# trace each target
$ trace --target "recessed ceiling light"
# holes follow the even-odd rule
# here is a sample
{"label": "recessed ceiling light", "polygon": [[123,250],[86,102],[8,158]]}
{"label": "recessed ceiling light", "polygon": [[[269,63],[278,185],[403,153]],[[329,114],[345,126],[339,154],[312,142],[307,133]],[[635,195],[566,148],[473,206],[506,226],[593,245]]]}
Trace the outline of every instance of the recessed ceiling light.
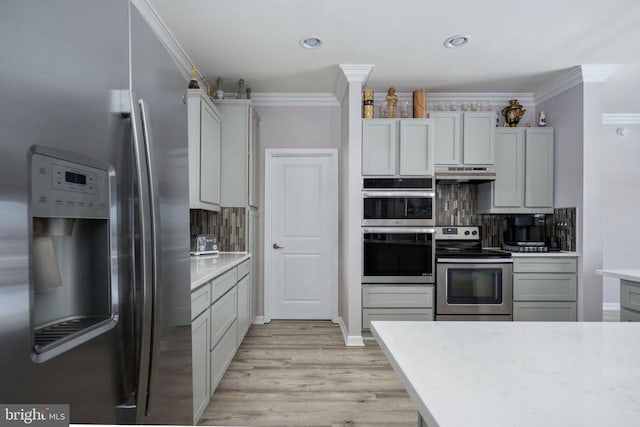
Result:
{"label": "recessed ceiling light", "polygon": [[471,39],[472,38],[468,35],[456,35],[448,38],[444,41],[443,45],[447,48],[458,48],[463,46],[467,44]]}
{"label": "recessed ceiling light", "polygon": [[304,48],[309,49],[316,49],[320,48],[322,44],[322,40],[319,37],[315,36],[308,36],[304,37],[299,40],[299,44]]}

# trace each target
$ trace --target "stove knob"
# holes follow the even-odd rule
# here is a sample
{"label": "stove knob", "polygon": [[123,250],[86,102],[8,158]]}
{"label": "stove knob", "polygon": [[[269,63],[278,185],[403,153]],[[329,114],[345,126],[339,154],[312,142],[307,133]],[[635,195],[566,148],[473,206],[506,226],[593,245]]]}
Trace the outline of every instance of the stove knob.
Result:
{"label": "stove knob", "polygon": [[474,236],[478,234],[478,232],[474,230],[474,232],[473,230],[471,234]]}
{"label": "stove knob", "polygon": [[468,230],[464,232],[464,233],[467,237],[470,233]]}

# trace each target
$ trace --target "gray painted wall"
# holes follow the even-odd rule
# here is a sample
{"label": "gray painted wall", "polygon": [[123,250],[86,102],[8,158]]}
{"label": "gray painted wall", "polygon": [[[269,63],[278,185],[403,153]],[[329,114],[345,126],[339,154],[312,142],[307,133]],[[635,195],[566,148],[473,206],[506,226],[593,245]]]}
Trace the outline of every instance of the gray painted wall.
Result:
{"label": "gray painted wall", "polygon": [[[640,124],[633,125],[607,125],[603,126],[602,145],[602,191],[601,195],[602,205],[602,242],[603,268],[612,269],[636,269],[640,267],[640,247],[633,241],[640,238],[640,221],[638,217],[640,210]],[[604,278],[604,304],[618,304],[620,300],[619,285],[619,279]],[[632,132],[626,137],[617,136],[616,130],[620,127],[626,127]]]}
{"label": "gray painted wall", "polygon": [[595,275],[595,270],[602,267],[602,237],[600,176],[601,172],[601,138],[602,120],[600,83],[588,83],[576,86],[538,105],[537,110],[546,112],[548,125],[555,128],[555,171],[554,204],[556,208],[577,207],[577,250],[580,254],[578,276],[578,296],[579,300],[578,315],[579,320],[600,321],[602,314],[602,278]]}
{"label": "gray painted wall", "polygon": [[318,107],[314,106],[284,107],[257,106],[255,109],[260,118],[257,165],[259,202],[258,243],[259,274],[257,295],[256,316],[264,316],[264,252],[264,201],[265,149],[292,148],[317,148],[321,149],[330,148],[340,148],[340,120],[340,107]]}

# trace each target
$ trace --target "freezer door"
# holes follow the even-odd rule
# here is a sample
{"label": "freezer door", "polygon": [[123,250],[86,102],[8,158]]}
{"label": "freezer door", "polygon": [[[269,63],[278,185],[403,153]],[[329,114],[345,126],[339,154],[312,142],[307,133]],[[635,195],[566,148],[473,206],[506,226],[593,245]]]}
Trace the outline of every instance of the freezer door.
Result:
{"label": "freezer door", "polygon": [[131,73],[133,90],[141,102],[140,107],[149,164],[153,268],[151,282],[153,299],[150,303],[150,313],[141,316],[139,390],[138,395],[137,422],[147,424],[192,424],[191,304],[190,291],[187,130],[187,111],[184,98],[188,81],[178,70],[173,60],[134,5],[131,9]]}
{"label": "freezer door", "polygon": [[[0,105],[0,303],[0,403],[70,403],[71,422],[112,424],[129,421],[119,417],[119,406],[130,402],[136,387],[136,364],[131,296],[132,230],[129,207],[133,198],[132,191],[130,125],[121,116],[116,104],[118,91],[129,87],[129,6],[127,0],[3,0],[0,9]],[[119,315],[116,326],[104,333],[48,360],[34,357],[34,323],[41,321],[34,317],[34,276],[31,214],[29,208],[30,172],[28,162],[30,148],[36,145],[67,151],[111,165],[115,173],[117,198],[110,207],[119,232],[109,269],[117,276],[118,294],[127,298],[117,302]],[[63,268],[61,278],[50,281],[50,288],[66,287]],[[75,262],[72,254],[58,254],[58,261],[71,265]],[[74,281],[91,283],[93,277],[86,270]]]}

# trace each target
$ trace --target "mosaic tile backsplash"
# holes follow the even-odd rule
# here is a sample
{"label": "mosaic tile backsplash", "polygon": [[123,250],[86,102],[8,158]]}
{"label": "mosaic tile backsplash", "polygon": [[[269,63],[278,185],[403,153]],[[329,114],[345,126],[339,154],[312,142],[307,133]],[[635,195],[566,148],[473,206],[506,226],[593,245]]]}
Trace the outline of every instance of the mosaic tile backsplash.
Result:
{"label": "mosaic tile backsplash", "polygon": [[474,225],[479,224],[479,219],[475,212],[475,208],[477,204],[477,185],[465,184],[448,184],[444,185],[438,184],[436,187],[436,224],[440,226],[453,225]]}
{"label": "mosaic tile backsplash", "polygon": [[246,251],[245,233],[246,227],[246,215],[245,208],[227,208],[223,207],[220,212],[216,212],[194,209],[190,209],[190,232],[192,240],[197,234],[212,234],[216,236],[218,240],[218,246],[220,251],[229,252]]}
{"label": "mosaic tile backsplash", "polygon": [[576,251],[576,208],[560,208],[554,209],[554,213],[552,216],[551,224],[547,223],[547,232],[559,238],[562,250],[571,251]]}
{"label": "mosaic tile backsplash", "polygon": [[[503,240],[503,234],[507,227],[507,220],[514,215],[484,215],[476,214],[477,198],[477,185],[464,183],[454,184],[436,185],[436,224],[440,226],[453,225],[481,225],[484,247],[501,247]],[[576,251],[576,239],[575,235],[576,225],[576,208],[554,209],[554,214],[545,215],[546,235],[559,237],[562,250],[571,251]]]}

